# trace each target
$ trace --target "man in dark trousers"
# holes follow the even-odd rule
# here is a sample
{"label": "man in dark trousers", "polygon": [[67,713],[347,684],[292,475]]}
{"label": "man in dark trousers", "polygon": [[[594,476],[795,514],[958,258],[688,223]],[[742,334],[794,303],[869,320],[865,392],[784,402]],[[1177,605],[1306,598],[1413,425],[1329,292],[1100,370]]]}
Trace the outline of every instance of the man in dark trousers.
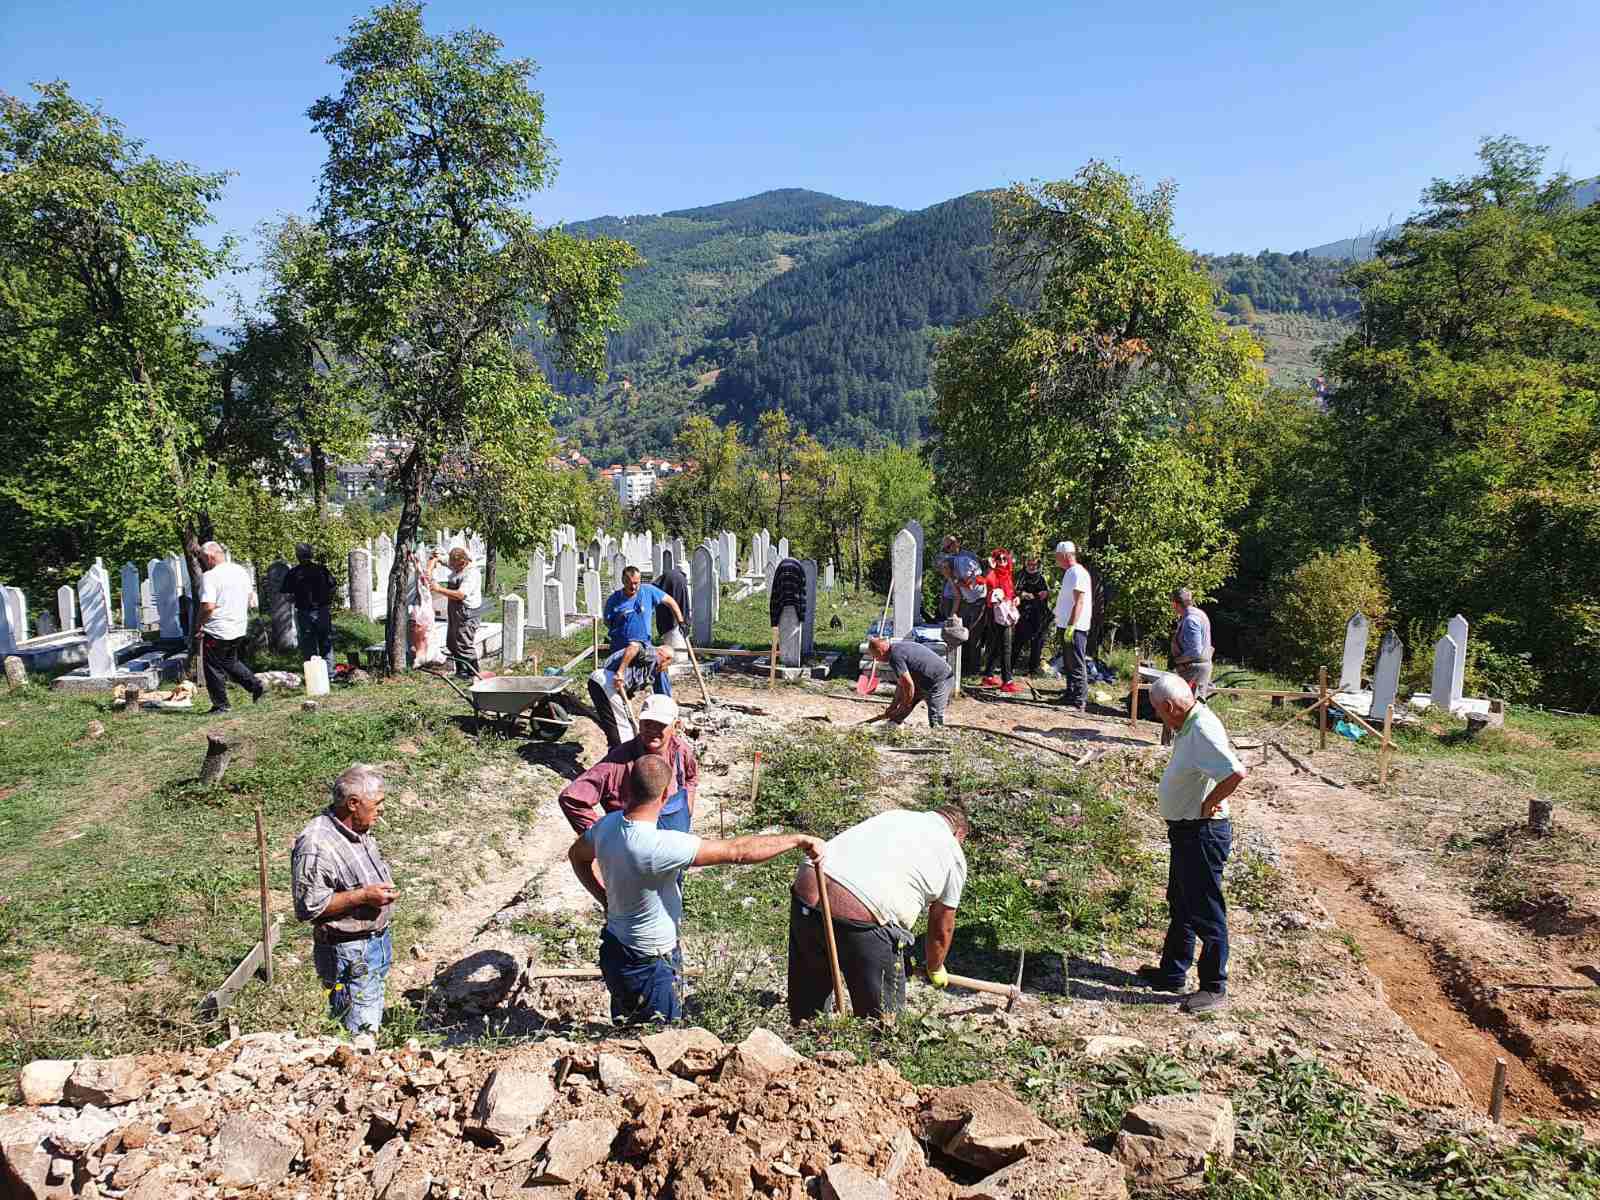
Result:
{"label": "man in dark trousers", "polygon": [[1016,661],[1019,667],[1026,661],[1028,674],[1037,675],[1040,671],[1044,644],[1050,629],[1049,585],[1040,567],[1040,559],[1034,554],[1024,559],[1024,570],[1016,585],[1017,598],[1021,608],[1021,614],[1015,646]]}
{"label": "man in dark trousers", "polygon": [[680,623],[684,620],[684,611],[675,599],[654,585],[643,583],[638,568],[630,565],[624,568],[621,587],[612,592],[603,604],[603,614],[609,633],[611,652],[623,650],[630,642],[649,642],[653,618],[658,606],[666,606]]}
{"label": "man in dark trousers", "polygon": [[283,591],[292,596],[301,658],[305,661],[315,656],[325,659],[329,680],[334,674],[332,603],[337,585],[331,572],[325,564],[314,561],[312,545],[301,543],[296,546],[297,564],[286,573],[283,580]]}
{"label": "man in dark trousers", "polygon": [[659,643],[677,650],[687,648],[688,629],[685,617],[689,610],[689,584],[684,572],[677,564],[667,571],[659,584],[666,597],[673,601],[673,605],[659,604],[655,610],[655,619]]}
{"label": "man in dark trousers", "polygon": [[890,641],[882,636],[868,639],[868,653],[878,661],[887,663],[896,674],[896,692],[887,710],[866,720],[861,725],[886,720],[897,725],[902,723],[920,702],[927,701],[929,727],[941,727],[955,680],[953,670],[943,656],[929,647],[907,640]]}

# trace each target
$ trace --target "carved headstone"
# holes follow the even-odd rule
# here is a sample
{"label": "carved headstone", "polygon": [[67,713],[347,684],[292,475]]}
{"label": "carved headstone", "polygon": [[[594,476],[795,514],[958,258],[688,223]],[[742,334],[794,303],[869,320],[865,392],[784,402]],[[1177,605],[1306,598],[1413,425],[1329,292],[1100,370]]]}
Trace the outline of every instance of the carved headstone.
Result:
{"label": "carved headstone", "polygon": [[91,677],[102,677],[112,674],[116,667],[115,657],[110,644],[110,598],[104,580],[91,571],[81,579],[78,588],[78,598],[84,633],[87,640],[88,672]]}
{"label": "carved headstone", "polygon": [[1350,617],[1347,623],[1340,671],[1337,688],[1341,692],[1359,692],[1370,627],[1367,618],[1358,611]]}
{"label": "carved headstone", "polygon": [[146,577],[142,580],[140,588],[140,627],[154,627],[159,625],[159,612],[156,605],[154,589],[150,578]]}
{"label": "carved headstone", "polygon": [[804,630],[803,622],[798,617],[793,605],[785,605],[780,614],[778,630],[779,663],[787,667],[798,667],[801,661]]}
{"label": "carved headstone", "polygon": [[543,629],[545,620],[545,582],[548,577],[547,563],[542,550],[535,550],[527,573],[526,590],[528,601],[527,623],[530,628]]}
{"label": "carved headstone", "polygon": [[591,615],[600,615],[603,599],[600,572],[598,566],[586,571],[583,578],[585,603],[585,611]]}
{"label": "carved headstone", "polygon": [[823,577],[821,586],[823,590],[833,590],[835,586],[835,571],[833,558],[829,557],[824,564]]}
{"label": "carved headstone", "polygon": [[778,543],[777,554],[777,558],[780,562],[790,556],[790,547],[788,538],[781,538]]}
{"label": "carved headstone", "polygon": [[123,627],[135,630],[139,629],[141,618],[140,607],[141,593],[139,568],[129,561],[119,569],[121,620]]}
{"label": "carved headstone", "polygon": [[915,625],[917,580],[915,575],[916,547],[915,538],[911,532],[903,528],[894,537],[891,552],[892,582],[891,582],[893,637],[903,638],[911,635]]}
{"label": "carved headstone", "polygon": [[925,532],[919,521],[912,519],[906,522],[904,528],[911,532],[916,542],[916,550],[914,572],[916,581],[915,588],[915,601],[917,614],[920,618],[925,564]]}
{"label": "carved headstone", "polygon": [[514,593],[503,597],[502,630],[502,665],[509,667],[521,662],[524,657],[525,615],[523,599]]}
{"label": "carved headstone", "polygon": [[268,566],[266,574],[266,594],[264,598],[270,617],[270,645],[273,650],[285,652],[298,649],[298,642],[293,595],[284,591],[284,580],[290,567],[282,560],[277,560]]}
{"label": "carved headstone", "polygon": [[162,639],[182,638],[183,632],[179,611],[179,588],[178,573],[171,559],[157,560],[152,570],[152,584],[160,628],[159,634]]}
{"label": "carved headstone", "polygon": [[696,550],[693,558],[691,575],[692,609],[692,628],[694,641],[702,645],[710,645],[717,604],[717,574],[712,554],[703,546]]}
{"label": "carved headstone", "polygon": [[375,568],[375,582],[370,619],[381,622],[386,616],[389,581],[393,570],[395,555],[394,542],[386,533],[377,538]]}
{"label": "carved headstone", "polygon": [[1457,643],[1449,635],[1445,635],[1436,642],[1432,675],[1431,702],[1433,706],[1447,713],[1452,710],[1462,697],[1454,690],[1459,650]]}
{"label": "carved headstone", "polygon": [[585,565],[588,569],[595,569],[600,565],[601,557],[604,552],[605,548],[600,538],[596,537],[590,541],[586,552]]}
{"label": "carved headstone", "polygon": [[1386,709],[1395,702],[1403,659],[1403,644],[1392,630],[1383,635],[1373,676],[1372,700],[1369,710],[1369,720],[1375,724],[1381,723]]}
{"label": "carved headstone", "polygon": [[68,631],[78,627],[77,604],[77,594],[71,586],[63,585],[57,589],[57,612],[58,628],[63,631]]}
{"label": "carved headstone", "polygon": [[348,557],[348,570],[349,606],[351,610],[365,617],[370,616],[372,597],[372,577],[370,552],[359,545],[351,550]]}
{"label": "carved headstone", "polygon": [[28,630],[25,598],[21,590],[11,587],[0,587],[0,649],[7,651],[13,650],[22,642],[28,640]]}

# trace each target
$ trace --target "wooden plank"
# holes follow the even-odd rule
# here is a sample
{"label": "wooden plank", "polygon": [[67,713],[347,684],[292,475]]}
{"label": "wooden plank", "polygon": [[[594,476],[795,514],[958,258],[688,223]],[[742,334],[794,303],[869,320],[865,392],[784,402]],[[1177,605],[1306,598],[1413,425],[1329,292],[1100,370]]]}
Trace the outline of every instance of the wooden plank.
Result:
{"label": "wooden plank", "polygon": [[[214,1016],[230,1005],[247,982],[265,967],[270,948],[264,952],[262,942],[258,940],[220,987],[207,995],[200,1004],[201,1014]],[[275,945],[281,939],[281,915],[274,919],[269,929],[272,944]]]}

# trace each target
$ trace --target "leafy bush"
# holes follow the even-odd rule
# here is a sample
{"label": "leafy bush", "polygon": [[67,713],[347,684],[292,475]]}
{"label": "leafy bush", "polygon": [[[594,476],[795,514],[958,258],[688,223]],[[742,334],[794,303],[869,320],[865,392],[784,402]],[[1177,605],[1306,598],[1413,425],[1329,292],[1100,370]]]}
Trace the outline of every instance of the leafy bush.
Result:
{"label": "leafy bush", "polygon": [[1272,620],[1279,668],[1309,678],[1325,665],[1335,676],[1342,658],[1346,626],[1351,615],[1359,611],[1369,620],[1368,661],[1374,660],[1388,616],[1388,598],[1378,556],[1364,540],[1353,547],[1316,554],[1282,579]]}

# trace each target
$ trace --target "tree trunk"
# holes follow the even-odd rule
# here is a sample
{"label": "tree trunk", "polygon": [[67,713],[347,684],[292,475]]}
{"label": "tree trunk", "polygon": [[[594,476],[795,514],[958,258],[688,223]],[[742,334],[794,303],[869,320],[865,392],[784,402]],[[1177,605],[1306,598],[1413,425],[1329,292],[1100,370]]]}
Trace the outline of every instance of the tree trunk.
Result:
{"label": "tree trunk", "polygon": [[495,594],[497,581],[497,563],[498,557],[496,547],[493,541],[486,539],[486,544],[483,583],[483,594],[487,603],[487,598]]}
{"label": "tree trunk", "polygon": [[403,670],[406,658],[408,628],[405,607],[405,583],[410,549],[417,540],[420,527],[422,486],[420,454],[414,449],[400,470],[400,481],[403,493],[402,509],[396,537],[396,552],[389,579],[387,600],[386,663],[379,666],[386,675]]}
{"label": "tree trunk", "polygon": [[324,450],[319,443],[311,443],[310,452],[314,508],[319,521],[324,517],[326,501],[327,458]]}

